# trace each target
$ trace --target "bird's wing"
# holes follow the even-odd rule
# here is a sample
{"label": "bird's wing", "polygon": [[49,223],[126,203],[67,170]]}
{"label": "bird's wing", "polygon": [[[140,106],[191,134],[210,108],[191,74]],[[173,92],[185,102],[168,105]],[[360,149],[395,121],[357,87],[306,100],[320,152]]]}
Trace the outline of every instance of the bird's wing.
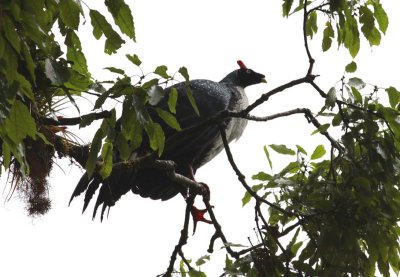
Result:
{"label": "bird's wing", "polygon": [[[185,84],[181,83],[175,86],[178,91],[178,101],[176,107],[176,117],[181,127],[184,131],[178,133],[167,126],[164,123],[160,122],[163,126],[166,136],[166,143],[164,151],[163,158],[175,160],[179,157],[185,157],[183,156],[193,157],[189,152],[201,152],[201,149],[209,146],[208,144],[213,142],[216,136],[219,136],[219,127],[215,124],[209,124],[202,126],[198,126],[211,117],[228,108],[231,97],[230,89],[226,85],[206,80],[194,80],[190,82],[190,89],[192,93],[199,111],[200,116],[196,114],[187,96],[187,88]],[[167,100],[163,99],[159,104],[162,109],[168,109]],[[169,89],[166,89],[166,95],[168,95]],[[192,128],[197,126],[201,128]]]}

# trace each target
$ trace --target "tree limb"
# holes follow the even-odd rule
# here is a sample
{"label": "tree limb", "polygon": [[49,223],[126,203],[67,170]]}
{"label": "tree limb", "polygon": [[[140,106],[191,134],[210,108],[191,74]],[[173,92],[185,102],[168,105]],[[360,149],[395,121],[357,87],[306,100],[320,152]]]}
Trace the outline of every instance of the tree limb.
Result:
{"label": "tree limb", "polygon": [[111,117],[112,113],[110,111],[106,110],[105,111],[94,113],[90,113],[82,116],[76,117],[67,118],[61,117],[56,119],[45,117],[43,117],[39,120],[45,125],[52,125],[56,126],[63,125],[77,125],[81,123],[83,119],[81,118],[88,116],[93,116],[95,120],[107,118]]}
{"label": "tree limb", "polygon": [[220,125],[220,130],[221,136],[228,159],[239,180],[248,193],[256,199],[256,201],[259,201],[266,204],[275,209],[289,216],[292,216],[299,215],[295,213],[290,211],[287,211],[279,206],[261,197],[255,192],[251,189],[251,188],[247,183],[245,179],[245,177],[241,172],[234,161],[232,153],[231,153],[229,145],[227,140],[226,135],[225,129],[221,126]]}
{"label": "tree limb", "polygon": [[194,201],[195,195],[192,195],[188,197],[186,201],[187,203],[185,212],[184,223],[178,243],[175,247],[170,259],[170,262],[166,272],[162,275],[166,277],[172,276],[171,275],[174,269],[174,265],[178,254],[180,252],[182,257],[182,247],[187,243],[188,235],[189,220]]}

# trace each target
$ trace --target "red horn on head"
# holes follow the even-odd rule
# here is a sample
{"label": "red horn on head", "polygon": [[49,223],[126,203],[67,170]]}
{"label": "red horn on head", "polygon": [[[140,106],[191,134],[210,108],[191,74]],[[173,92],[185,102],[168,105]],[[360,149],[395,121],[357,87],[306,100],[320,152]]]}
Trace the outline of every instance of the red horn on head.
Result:
{"label": "red horn on head", "polygon": [[238,59],[237,63],[240,67],[242,69],[246,69],[248,68],[244,65],[243,61],[239,60]]}

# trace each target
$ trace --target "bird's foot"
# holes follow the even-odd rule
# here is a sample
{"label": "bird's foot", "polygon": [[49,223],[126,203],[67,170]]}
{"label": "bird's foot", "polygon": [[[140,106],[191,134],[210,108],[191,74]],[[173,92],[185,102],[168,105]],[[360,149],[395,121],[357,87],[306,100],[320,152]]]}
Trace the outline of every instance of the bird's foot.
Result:
{"label": "bird's foot", "polygon": [[[196,230],[197,222],[204,222],[209,224],[213,224],[214,223],[210,220],[205,218],[204,216],[207,212],[207,209],[199,209],[192,205],[191,212],[194,224],[193,227],[193,234],[194,234]],[[210,190],[207,184],[200,182],[199,184],[203,185],[202,186],[202,194],[204,200],[205,198],[208,202],[210,198]]]}
{"label": "bird's foot", "polygon": [[205,218],[204,216],[207,212],[207,209],[199,209],[194,206],[193,205],[191,209],[191,213],[193,220],[193,235],[194,235],[196,230],[197,222],[204,222],[209,224],[213,224],[214,223],[210,220]]}

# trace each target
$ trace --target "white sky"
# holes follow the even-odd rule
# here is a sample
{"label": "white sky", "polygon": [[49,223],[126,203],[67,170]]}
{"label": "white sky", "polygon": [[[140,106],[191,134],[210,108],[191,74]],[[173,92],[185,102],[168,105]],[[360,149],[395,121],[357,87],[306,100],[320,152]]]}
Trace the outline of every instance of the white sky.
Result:
{"label": "white sky", "polygon": [[[129,193],[111,209],[109,218],[100,223],[98,219],[91,221],[92,205],[85,214],[81,216],[82,198],[75,199],[70,208],[67,207],[69,198],[82,173],[80,169],[69,167],[67,161],[60,161],[61,171],[56,165],[52,173],[50,197],[53,201],[53,209],[44,217],[37,219],[27,217],[19,200],[15,198],[0,205],[0,276],[99,276],[153,276],[165,272],[174,247],[178,241],[183,223],[185,201],[179,196],[167,202],[151,201]],[[269,84],[253,86],[247,90],[250,102],[254,101],[260,94],[295,78],[303,77],[308,67],[302,39],[300,15],[285,19],[281,17],[281,1],[251,1],[213,0],[195,1],[174,0],[164,1],[149,0],[132,2],[138,44],[128,43],[118,56],[107,57],[103,52],[103,42],[96,41],[87,33],[83,46],[93,75],[99,79],[115,78],[102,68],[109,66],[121,67],[134,74],[132,66],[125,58],[125,53],[137,54],[143,62],[144,71],[151,71],[161,64],[168,65],[171,74],[183,66],[188,67],[191,78],[202,78],[218,81],[237,67],[236,60],[241,58],[248,67],[266,75]],[[197,180],[207,183],[211,189],[211,198],[215,213],[229,241],[248,245],[247,236],[251,235],[253,243],[258,243],[253,235],[254,221],[253,205],[249,204],[242,210],[241,203],[244,191],[227,161],[225,154],[221,153],[218,157],[198,171]],[[325,142],[321,135],[309,136],[314,129],[301,115],[268,123],[250,123],[243,136],[237,143],[232,144],[232,149],[240,169],[246,174],[248,182],[252,185],[251,175],[261,170],[268,170],[262,147],[268,144],[302,145],[310,154],[316,145]],[[400,7],[398,1],[382,1],[390,20],[387,36],[383,38],[381,47],[371,49],[365,40],[357,61],[359,69],[355,74],[367,82],[386,87],[392,85],[400,88],[398,72],[400,41],[398,36],[399,20],[396,12]],[[311,43],[313,55],[317,60],[313,73],[321,75],[316,82],[326,91],[341,78],[345,65],[351,61],[350,56],[344,51],[336,52],[335,47],[321,57],[320,40],[319,36]],[[319,108],[323,101],[309,86],[299,86],[274,97],[254,112],[259,115],[266,115],[299,107]],[[187,257],[195,260],[206,253],[210,238],[214,232],[213,226],[199,223],[195,237],[190,236],[188,243],[183,249]],[[201,268],[211,276],[220,275],[223,271],[225,253],[218,239],[210,262]],[[78,130],[78,135],[87,142],[91,139],[94,130]],[[103,9],[98,1],[86,0],[87,5],[95,9]],[[288,161],[282,161],[280,156],[273,155],[273,161],[277,168]],[[89,20],[83,28],[83,34],[92,31]],[[8,191],[7,186],[2,197],[3,203]],[[324,29],[321,22],[319,33]],[[200,200],[197,206],[202,207]]]}

